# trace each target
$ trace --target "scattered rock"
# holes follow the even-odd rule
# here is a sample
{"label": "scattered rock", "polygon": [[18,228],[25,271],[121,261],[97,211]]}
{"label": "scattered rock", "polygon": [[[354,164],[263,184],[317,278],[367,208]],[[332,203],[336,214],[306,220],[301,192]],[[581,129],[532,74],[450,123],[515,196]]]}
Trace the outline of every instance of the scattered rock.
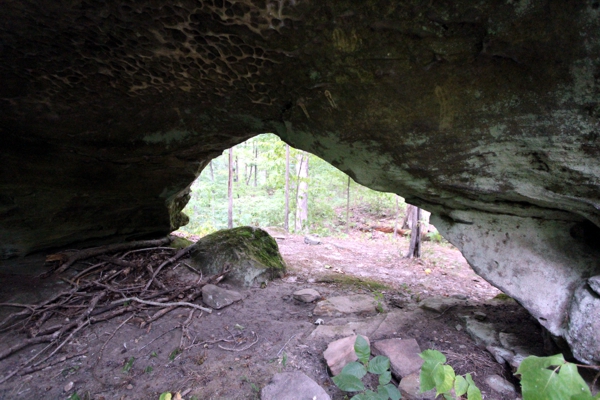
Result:
{"label": "scattered rock", "polygon": [[331,400],[330,396],[316,382],[300,371],[288,372],[278,373],[274,375],[270,383],[261,390],[261,400]]}
{"label": "scattered rock", "polygon": [[372,349],[373,355],[382,355],[387,356],[390,360],[391,368],[392,372],[396,378],[400,379],[413,373],[419,371],[423,363],[423,359],[418,355],[422,352],[415,339],[405,339],[393,338],[374,342]]}
{"label": "scattered rock", "polygon": [[128,384],[126,387],[127,390],[132,390],[134,386],[132,384]]}
{"label": "scattered rock", "polygon": [[485,313],[478,311],[477,311],[473,313],[474,318],[480,321],[483,321],[487,319],[487,315]]}
{"label": "scattered rock", "polygon": [[399,385],[399,389],[402,395],[402,399],[407,400],[434,400],[436,396],[435,397],[436,391],[433,389],[424,393],[420,392],[420,372],[416,372],[411,374],[404,377],[401,381]]}
{"label": "scattered rock", "polygon": [[498,334],[493,325],[489,323],[485,323],[479,322],[467,317],[466,320],[466,330],[473,339],[478,345],[490,346],[491,345],[499,345]]}
{"label": "scattered rock", "polygon": [[317,245],[321,244],[321,242],[320,238],[314,236],[308,235],[307,234],[304,238],[304,242],[309,245]]}
{"label": "scattered rock", "polygon": [[457,331],[462,331],[463,327],[461,326],[463,325],[457,324],[455,327]]}
{"label": "scattered rock", "polygon": [[[345,365],[358,359],[354,350],[354,346],[356,338],[356,334],[348,337],[340,339],[329,344],[323,355],[332,374],[334,376],[338,375]],[[367,342],[369,343],[369,338],[364,337]]]}
{"label": "scattered rock", "polygon": [[496,375],[491,375],[486,378],[485,381],[491,389],[498,393],[506,395],[513,395],[517,393],[513,385],[505,379],[500,376]]}
{"label": "scattered rock", "polygon": [[432,311],[440,313],[444,312],[450,308],[457,305],[464,305],[468,302],[454,298],[429,298],[424,300],[419,303],[419,307],[429,311]]}
{"label": "scattered rock", "polygon": [[295,292],[294,292],[293,296],[295,299],[303,302],[308,303],[312,302],[320,298],[321,296],[319,292],[313,289],[302,289]]}
{"label": "scattered rock", "polygon": [[499,364],[503,364],[506,362],[511,363],[515,357],[513,352],[502,347],[489,345],[491,346],[486,346],[486,349],[493,355],[495,359]]}
{"label": "scattered rock", "polygon": [[599,277],[596,276],[587,280],[589,284],[583,283],[575,290],[569,309],[569,319],[566,337],[570,344],[574,356],[579,360],[589,364],[595,364],[600,363],[600,322],[600,298],[596,290]]}
{"label": "scattered rock", "polygon": [[63,388],[65,392],[69,392],[73,387],[74,386],[74,382],[70,381],[72,382],[68,382]]}
{"label": "scattered rock", "polygon": [[225,280],[237,286],[247,287],[282,277],[286,270],[286,266],[281,256],[277,243],[268,233],[261,229],[252,227],[239,227],[232,229],[222,230],[201,238],[191,249],[192,256],[191,260],[194,267],[201,270],[206,276],[220,273],[225,266],[231,269]]}
{"label": "scattered rock", "polygon": [[202,298],[204,303],[211,307],[215,309],[220,309],[229,305],[237,301],[242,300],[242,296],[240,293],[230,290],[224,289],[212,284],[206,284],[202,289]]}
{"label": "scattered rock", "polygon": [[313,323],[316,325],[322,325],[324,324],[324,320],[320,318],[318,319]]}
{"label": "scattered rock", "polygon": [[377,314],[376,306],[376,302],[370,295],[364,295],[358,294],[356,295],[333,297],[318,303],[313,311],[314,315],[331,317],[340,314],[360,314],[364,316]]}

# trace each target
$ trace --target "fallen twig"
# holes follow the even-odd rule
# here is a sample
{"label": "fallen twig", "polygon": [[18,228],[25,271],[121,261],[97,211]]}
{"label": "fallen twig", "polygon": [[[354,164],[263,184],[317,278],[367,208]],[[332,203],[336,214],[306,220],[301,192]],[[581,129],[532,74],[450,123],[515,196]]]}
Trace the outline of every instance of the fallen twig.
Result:
{"label": "fallen twig", "polygon": [[128,297],[126,298],[117,300],[112,302],[111,304],[121,304],[126,302],[133,301],[143,304],[156,306],[161,307],[178,307],[183,306],[195,308],[212,314],[212,309],[204,307],[191,303],[183,301],[181,302],[163,303],[159,302],[149,301],[143,300],[136,297]]}
{"label": "fallen twig", "polygon": [[113,332],[110,336],[104,343],[101,348],[98,354],[97,360],[92,369],[92,375],[97,381],[103,385],[107,385],[96,375],[96,369],[98,365],[99,365],[103,355],[103,352],[108,343],[115,335],[117,331],[131,319],[133,318],[135,314],[132,314],[132,315],[125,319]]}
{"label": "fallen twig", "polygon": [[243,348],[227,348],[223,346],[219,345],[217,346],[220,348],[224,350],[237,352],[246,350],[250,348],[255,344],[258,342],[259,338],[257,334],[253,332],[256,336],[256,340],[249,345]]}
{"label": "fallen twig", "polygon": [[145,290],[147,290],[150,286],[155,278],[162,269],[164,267],[176,261],[187,254],[192,250],[193,245],[191,245],[181,250],[174,256],[168,259],[161,264],[154,272],[154,273],[149,281],[146,285]]}

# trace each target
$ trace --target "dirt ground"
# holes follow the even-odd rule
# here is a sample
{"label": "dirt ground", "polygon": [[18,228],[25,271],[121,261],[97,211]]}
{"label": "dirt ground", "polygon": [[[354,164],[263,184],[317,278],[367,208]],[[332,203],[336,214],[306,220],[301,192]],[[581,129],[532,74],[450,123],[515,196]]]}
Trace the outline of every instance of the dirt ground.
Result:
{"label": "dirt ground", "polygon": [[[402,257],[408,248],[408,240],[377,232],[363,233],[358,231],[346,239],[324,238],[322,245],[306,245],[302,236],[289,235],[277,241],[288,268],[287,276],[263,286],[242,290],[243,300],[223,309],[210,313],[179,307],[146,326],[142,322],[157,311],[150,307],[123,313],[110,320],[91,324],[75,333],[55,355],[36,367],[36,371],[19,368],[24,362],[39,354],[39,361],[57,346],[45,350],[47,343],[33,344],[0,361],[0,399],[158,399],[161,392],[180,392],[184,399],[257,399],[261,390],[276,372],[300,370],[320,384],[335,399],[345,398],[332,382],[322,355],[331,339],[312,337],[316,317],[311,314],[316,304],[306,304],[293,299],[292,294],[299,289],[314,288],[325,298],[354,293],[383,294],[384,312],[400,308],[406,311],[406,321],[398,325],[395,337],[416,339],[422,349],[438,349],[447,356],[449,362],[459,374],[471,373],[486,399],[503,399],[484,384],[485,377],[495,373],[512,380],[511,372],[497,363],[487,351],[477,346],[465,331],[456,327],[464,324],[460,316],[483,310],[489,321],[503,326],[503,331],[517,334],[525,346],[541,349],[540,327],[515,301],[493,300],[500,292],[475,274],[458,251],[450,245],[431,242],[424,243],[423,258],[409,260]],[[70,284],[57,278],[35,278],[46,268],[42,255],[18,261],[4,261],[0,273],[3,284],[0,293],[0,321],[24,308],[6,306],[6,303],[36,303],[70,288]],[[426,298],[452,296],[470,300],[468,306],[454,307],[441,315],[415,307],[418,302]],[[166,268],[160,278],[167,287],[177,287],[200,279],[179,261]],[[29,336],[19,330],[20,325],[2,324],[0,354]],[[82,308],[73,308],[73,312],[55,316],[44,322],[39,329],[55,324],[65,324],[75,318]],[[144,259],[148,254],[139,252],[136,260],[155,264],[173,254],[168,250],[156,250],[152,259]],[[95,261],[88,260],[74,265],[63,277],[72,277]],[[229,287],[225,279],[219,286]],[[21,266],[28,263],[27,273]]]}

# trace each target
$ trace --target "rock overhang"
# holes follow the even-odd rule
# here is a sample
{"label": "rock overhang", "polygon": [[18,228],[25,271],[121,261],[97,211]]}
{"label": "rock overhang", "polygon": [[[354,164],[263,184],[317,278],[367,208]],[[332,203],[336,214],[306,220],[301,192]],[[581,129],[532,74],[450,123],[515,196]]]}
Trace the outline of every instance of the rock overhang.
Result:
{"label": "rock overhang", "polygon": [[[258,133],[274,132],[289,143],[319,155],[367,186],[397,193],[437,214],[440,230],[463,251],[477,272],[522,302],[551,333],[569,338],[571,343],[600,343],[600,338],[581,340],[577,332],[589,332],[593,297],[584,297],[586,279],[600,274],[598,228],[600,224],[600,135],[598,131],[600,58],[599,5],[594,1],[575,2],[547,1],[477,3],[469,0],[433,4],[388,2],[224,1],[154,2],[4,2],[0,24],[0,130],[2,137],[0,188],[0,254],[6,258],[56,246],[99,243],[164,234],[186,221],[179,213],[186,201],[186,190],[210,159],[225,149]],[[581,323],[569,325],[567,315],[587,315]],[[587,352],[575,353],[586,362],[599,361]],[[545,287],[548,297],[532,289],[536,284]],[[514,255],[524,252],[525,262]]]}

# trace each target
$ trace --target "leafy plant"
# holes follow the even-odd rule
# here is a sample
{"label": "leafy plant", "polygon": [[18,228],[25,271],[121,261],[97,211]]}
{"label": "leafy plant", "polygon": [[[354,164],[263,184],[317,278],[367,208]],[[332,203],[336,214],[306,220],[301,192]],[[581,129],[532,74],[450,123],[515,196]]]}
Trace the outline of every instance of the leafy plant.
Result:
{"label": "leafy plant", "polygon": [[517,375],[521,375],[521,381],[523,400],[557,400],[561,399],[582,400],[587,400],[600,399],[600,392],[593,397],[590,390],[578,371],[576,364],[565,361],[561,353],[557,355],[546,357],[529,356],[522,361],[516,373]]}
{"label": "leafy plant", "polygon": [[[481,400],[482,396],[480,390],[475,384],[470,374],[466,374],[466,376],[456,375],[454,369],[450,366],[445,364],[447,359],[441,352],[434,350],[426,350],[419,355],[425,361],[421,368],[420,377],[420,384],[421,392],[425,392],[436,388],[436,397],[441,394],[448,400],[453,399],[459,399],[466,394],[468,400]],[[456,397],[451,395],[453,388],[455,393]]]}
{"label": "leafy plant", "polygon": [[384,294],[378,291],[375,291],[374,294],[374,298],[377,303],[376,308],[377,312],[382,313],[384,312],[384,310],[382,302],[384,298]]}
{"label": "leafy plant", "polygon": [[134,356],[133,358],[132,356],[125,364],[123,368],[123,372],[128,374],[131,369],[135,360]]}
{"label": "leafy plant", "polygon": [[183,350],[181,348],[177,347],[169,354],[169,360],[172,361],[180,354],[181,354]]}
{"label": "leafy plant", "polygon": [[[401,394],[395,385],[391,383],[390,361],[388,357],[382,356],[377,356],[370,360],[370,347],[367,341],[361,336],[357,335],[354,346],[354,350],[360,362],[352,362],[347,364],[337,376],[333,377],[333,381],[340,390],[348,392],[362,392],[352,397],[352,400],[386,400],[388,399],[397,400],[401,398]],[[379,376],[377,391],[367,390],[361,380],[368,372]]]}

